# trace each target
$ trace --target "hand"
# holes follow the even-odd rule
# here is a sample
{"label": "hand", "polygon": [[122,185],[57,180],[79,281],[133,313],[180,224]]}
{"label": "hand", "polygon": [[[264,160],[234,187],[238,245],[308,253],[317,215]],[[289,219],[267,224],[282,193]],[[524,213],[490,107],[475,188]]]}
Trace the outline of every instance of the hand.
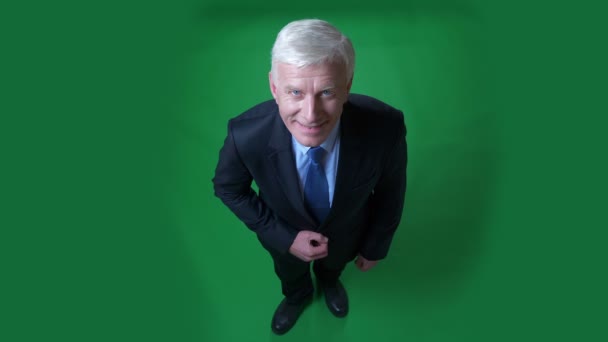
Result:
{"label": "hand", "polygon": [[356,259],[355,262],[356,266],[362,271],[365,272],[374,267],[378,262],[377,260],[375,261],[369,260],[365,258],[359,254]]}
{"label": "hand", "polygon": [[289,252],[300,259],[307,262],[326,257],[328,253],[328,238],[318,233],[311,231],[300,231],[297,235],[294,241],[290,247]]}

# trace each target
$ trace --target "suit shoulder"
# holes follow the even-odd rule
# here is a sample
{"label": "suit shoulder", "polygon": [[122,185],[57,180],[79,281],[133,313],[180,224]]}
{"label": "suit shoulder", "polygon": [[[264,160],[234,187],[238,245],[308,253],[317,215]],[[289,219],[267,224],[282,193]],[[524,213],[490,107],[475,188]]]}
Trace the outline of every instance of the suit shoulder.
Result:
{"label": "suit shoulder", "polygon": [[371,134],[377,133],[381,135],[386,134],[391,135],[391,132],[401,133],[405,134],[406,128],[402,111],[397,109],[390,105],[375,98],[369,96],[357,94],[350,94],[349,99],[345,106],[345,110],[353,121],[357,122],[361,129]]}
{"label": "suit shoulder", "polygon": [[269,100],[258,104],[248,109],[239,115],[230,119],[228,123],[229,129],[236,138],[240,137],[248,140],[256,136],[261,137],[265,135],[269,128],[274,126],[274,122],[278,116],[278,106],[274,100]]}
{"label": "suit shoulder", "polygon": [[267,100],[252,107],[237,116],[230,119],[229,122],[236,124],[243,121],[254,120],[263,120],[266,118],[271,117],[277,114],[278,110],[278,106],[274,100]]}
{"label": "suit shoulder", "polygon": [[385,117],[388,119],[392,118],[397,120],[403,118],[403,113],[399,110],[386,103],[379,100],[370,96],[359,94],[350,94],[348,100],[347,104],[352,110],[368,114],[373,114],[376,118],[380,118]]}
{"label": "suit shoulder", "polygon": [[228,134],[232,137],[235,147],[244,155],[256,155],[255,151],[265,148],[270,137],[270,132],[276,127],[276,123],[278,116],[278,107],[273,99],[258,104],[248,109],[239,115],[229,120],[228,125]]}

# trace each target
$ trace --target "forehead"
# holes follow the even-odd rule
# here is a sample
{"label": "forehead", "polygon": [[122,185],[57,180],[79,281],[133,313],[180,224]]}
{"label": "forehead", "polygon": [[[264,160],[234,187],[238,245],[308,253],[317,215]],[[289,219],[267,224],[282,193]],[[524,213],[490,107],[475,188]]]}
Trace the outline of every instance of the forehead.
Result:
{"label": "forehead", "polygon": [[304,67],[299,67],[291,64],[281,63],[276,64],[277,72],[277,77],[279,81],[287,81],[291,82],[312,80],[323,81],[327,81],[337,83],[346,83],[346,69],[343,64],[335,63],[324,63],[312,65]]}

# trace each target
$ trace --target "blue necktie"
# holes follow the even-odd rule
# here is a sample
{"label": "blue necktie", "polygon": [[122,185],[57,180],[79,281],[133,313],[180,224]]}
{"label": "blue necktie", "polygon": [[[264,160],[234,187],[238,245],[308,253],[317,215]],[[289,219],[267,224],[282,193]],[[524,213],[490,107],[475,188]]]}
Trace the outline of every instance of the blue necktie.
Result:
{"label": "blue necktie", "polygon": [[309,148],[308,155],[311,160],[306,178],[304,189],[304,194],[305,202],[312,215],[315,217],[320,224],[324,221],[330,209],[329,198],[329,193],[327,180],[322,162],[325,151],[321,146]]}

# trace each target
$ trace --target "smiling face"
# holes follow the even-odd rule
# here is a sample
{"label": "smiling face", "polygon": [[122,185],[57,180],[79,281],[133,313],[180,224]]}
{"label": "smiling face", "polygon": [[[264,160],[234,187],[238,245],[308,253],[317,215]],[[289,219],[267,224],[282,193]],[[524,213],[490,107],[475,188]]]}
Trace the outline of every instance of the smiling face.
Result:
{"label": "smiling face", "polygon": [[295,139],[304,146],[318,146],[325,141],[342,114],[343,105],[347,100],[352,82],[352,78],[348,81],[346,69],[342,64],[326,63],[299,68],[293,65],[278,62],[275,66],[276,80],[269,74],[271,92],[279,108],[280,115],[285,125]]}

